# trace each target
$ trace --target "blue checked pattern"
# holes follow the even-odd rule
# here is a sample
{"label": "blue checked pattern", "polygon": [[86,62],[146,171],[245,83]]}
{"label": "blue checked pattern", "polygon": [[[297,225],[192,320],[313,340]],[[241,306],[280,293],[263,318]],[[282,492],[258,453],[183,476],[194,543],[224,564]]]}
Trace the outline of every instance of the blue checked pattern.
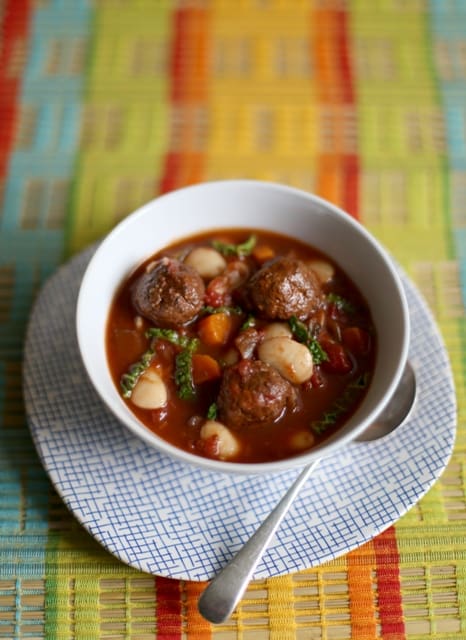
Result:
{"label": "blue checked pattern", "polygon": [[[82,366],[75,336],[75,305],[81,278],[93,249],[74,258],[49,279],[39,296],[31,316],[25,348],[24,375],[26,408],[33,439],[53,484],[73,514],[106,549],[125,563],[148,573],[191,580],[209,580],[246,541],[284,493],[298,472],[292,470],[264,478],[228,476],[188,467],[167,458],[127,432],[105,408],[91,386]],[[435,322],[417,290],[403,274],[413,327],[410,357],[418,376],[418,400],[410,420],[395,432],[375,443],[354,443],[341,452],[322,461],[296,501],[256,571],[256,579],[307,569],[358,547],[395,522],[424,495],[445,468],[452,452],[456,427],[456,402],[449,361]]]}

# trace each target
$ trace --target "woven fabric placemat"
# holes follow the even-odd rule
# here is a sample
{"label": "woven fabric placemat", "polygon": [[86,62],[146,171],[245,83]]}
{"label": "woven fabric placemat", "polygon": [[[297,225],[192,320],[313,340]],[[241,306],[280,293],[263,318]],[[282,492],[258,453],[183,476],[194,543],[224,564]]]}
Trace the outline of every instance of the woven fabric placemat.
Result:
{"label": "woven fabric placemat", "polygon": [[[459,0],[22,0],[2,0],[0,8],[0,638],[97,638],[257,640],[325,639],[338,640],[465,639],[466,631],[465,359],[466,149],[466,4]],[[197,599],[203,584],[150,576],[129,568],[104,551],[79,525],[54,492],[35,451],[25,419],[22,392],[22,366],[25,328],[39,288],[64,260],[103,236],[116,222],[153,196],[193,182],[232,177],[260,178],[302,187],[338,203],[370,229],[397,258],[430,305],[448,350],[455,379],[459,412],[456,447],[447,469],[428,494],[395,525],[356,551],[317,568],[252,583],[231,621],[213,628],[197,613]]]}

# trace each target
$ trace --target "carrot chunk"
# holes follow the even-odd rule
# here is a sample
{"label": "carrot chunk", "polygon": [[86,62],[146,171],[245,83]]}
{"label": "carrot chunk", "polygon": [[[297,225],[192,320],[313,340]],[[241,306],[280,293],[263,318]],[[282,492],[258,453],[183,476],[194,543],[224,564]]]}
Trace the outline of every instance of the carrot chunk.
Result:
{"label": "carrot chunk", "polygon": [[275,257],[275,252],[270,246],[266,245],[258,245],[253,249],[252,254],[253,257],[259,265],[261,265]]}
{"label": "carrot chunk", "polygon": [[234,327],[234,322],[230,314],[220,312],[207,316],[200,320],[198,327],[198,334],[201,341],[210,346],[221,346],[226,344],[230,337]]}
{"label": "carrot chunk", "polygon": [[194,354],[192,357],[192,375],[194,384],[199,384],[219,378],[221,375],[221,367],[217,360],[206,354]]}

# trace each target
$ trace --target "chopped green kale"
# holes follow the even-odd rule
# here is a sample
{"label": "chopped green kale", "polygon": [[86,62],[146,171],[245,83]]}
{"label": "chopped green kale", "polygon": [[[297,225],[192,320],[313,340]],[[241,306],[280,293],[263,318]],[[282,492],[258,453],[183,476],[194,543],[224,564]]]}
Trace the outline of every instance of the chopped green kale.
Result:
{"label": "chopped green kale", "polygon": [[192,355],[197,350],[199,343],[198,338],[193,338],[180,334],[176,330],[161,328],[150,328],[146,333],[147,337],[166,340],[178,346],[183,350],[175,356],[175,380],[179,397],[183,399],[193,399],[195,396],[195,387],[192,375]]}
{"label": "chopped green kale", "polygon": [[147,369],[150,365],[154,352],[151,348],[141,355],[140,360],[130,366],[127,372],[122,375],[120,381],[120,386],[123,397],[130,398],[139,378]]}
{"label": "chopped green kale", "polygon": [[335,293],[331,293],[327,295],[327,300],[332,303],[341,311],[348,313],[354,313],[355,309],[354,305],[349,301],[345,298]]}
{"label": "chopped green kale", "polygon": [[207,414],[207,419],[212,420],[216,420],[217,416],[218,410],[217,404],[214,402],[208,407]]}
{"label": "chopped green kale", "polygon": [[319,343],[312,335],[304,323],[294,316],[293,316],[288,320],[291,331],[296,340],[306,345],[311,353],[315,365],[321,364],[324,361],[328,360],[328,356]]}
{"label": "chopped green kale", "polygon": [[329,428],[336,424],[337,420],[342,416],[349,411],[358,398],[361,392],[368,386],[370,375],[366,372],[351,382],[340,397],[336,401],[333,406],[329,411],[324,413],[323,417],[320,420],[314,421],[310,425],[313,432],[319,435],[323,434]]}
{"label": "chopped green kale", "polygon": [[212,240],[212,246],[220,253],[225,256],[234,256],[241,257],[250,255],[254,248],[257,240],[255,235],[251,235],[246,241],[237,245],[226,243],[216,240]]}

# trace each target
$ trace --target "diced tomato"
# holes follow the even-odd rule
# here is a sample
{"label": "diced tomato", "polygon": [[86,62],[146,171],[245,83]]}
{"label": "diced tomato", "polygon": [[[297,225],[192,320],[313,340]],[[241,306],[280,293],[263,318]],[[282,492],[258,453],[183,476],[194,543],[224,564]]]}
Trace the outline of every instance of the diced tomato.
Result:
{"label": "diced tomato", "polygon": [[327,355],[328,360],[322,362],[322,368],[326,371],[331,373],[344,374],[348,373],[352,370],[353,366],[351,359],[345,348],[339,343],[328,337],[323,337],[321,341],[321,345]]}
{"label": "diced tomato", "polygon": [[366,355],[370,352],[371,344],[371,339],[368,332],[358,327],[347,327],[342,332],[342,339],[343,343],[354,355],[358,356],[362,355],[362,356]]}
{"label": "diced tomato", "polygon": [[344,323],[348,321],[348,316],[346,312],[335,303],[330,303],[327,308],[327,310],[329,317],[341,323]]}
{"label": "diced tomato", "polygon": [[231,305],[232,300],[232,292],[244,282],[248,277],[250,273],[250,269],[246,263],[240,260],[235,260],[228,263],[225,273],[222,274],[212,279],[207,286],[205,297],[206,305],[215,307]]}
{"label": "diced tomato", "polygon": [[314,367],[313,373],[310,379],[310,382],[313,388],[323,388],[325,385],[325,380],[322,374],[320,367]]}
{"label": "diced tomato", "polygon": [[204,455],[210,458],[218,458],[219,454],[219,439],[217,435],[213,435],[208,438],[204,439],[199,439],[196,444],[196,448],[200,451],[201,455]]}
{"label": "diced tomato", "polygon": [[214,287],[208,287],[205,294],[205,304],[212,307],[217,308],[221,306],[228,305],[229,301],[229,296],[227,296],[226,292],[221,290]]}

